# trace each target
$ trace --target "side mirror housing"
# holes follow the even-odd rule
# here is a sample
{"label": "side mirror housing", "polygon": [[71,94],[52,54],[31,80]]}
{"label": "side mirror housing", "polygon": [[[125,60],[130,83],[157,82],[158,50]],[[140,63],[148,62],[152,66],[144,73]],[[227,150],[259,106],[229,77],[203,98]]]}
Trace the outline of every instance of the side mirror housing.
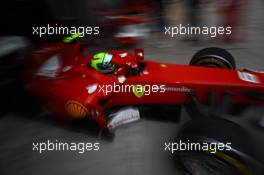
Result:
{"label": "side mirror housing", "polygon": [[135,49],[134,53],[135,51],[135,57],[138,63],[139,62],[144,60],[144,50],[142,49]]}

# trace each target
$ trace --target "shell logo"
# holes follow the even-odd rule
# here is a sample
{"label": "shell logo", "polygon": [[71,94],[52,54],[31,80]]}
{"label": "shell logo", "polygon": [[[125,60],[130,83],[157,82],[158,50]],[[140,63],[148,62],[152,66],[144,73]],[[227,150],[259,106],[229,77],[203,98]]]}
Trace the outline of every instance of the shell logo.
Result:
{"label": "shell logo", "polygon": [[67,101],[66,107],[65,105],[66,111],[71,117],[76,118],[84,118],[87,114],[88,111],[87,110],[83,105],[76,101],[69,101],[68,103]]}

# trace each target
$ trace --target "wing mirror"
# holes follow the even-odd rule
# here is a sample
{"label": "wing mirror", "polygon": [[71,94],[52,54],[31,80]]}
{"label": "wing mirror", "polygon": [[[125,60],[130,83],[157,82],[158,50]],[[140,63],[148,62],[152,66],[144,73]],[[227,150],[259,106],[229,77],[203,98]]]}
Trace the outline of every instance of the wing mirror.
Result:
{"label": "wing mirror", "polygon": [[135,51],[135,57],[138,63],[139,62],[144,60],[144,50],[142,49],[135,49],[134,53]]}

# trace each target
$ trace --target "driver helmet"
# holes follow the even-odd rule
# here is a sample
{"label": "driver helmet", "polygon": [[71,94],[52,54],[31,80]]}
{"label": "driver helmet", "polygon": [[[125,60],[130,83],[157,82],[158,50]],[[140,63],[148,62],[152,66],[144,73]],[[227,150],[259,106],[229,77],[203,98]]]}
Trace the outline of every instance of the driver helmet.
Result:
{"label": "driver helmet", "polygon": [[95,69],[96,71],[104,73],[110,73],[114,71],[115,69],[115,65],[111,63],[111,61],[113,57],[113,55],[106,52],[101,52],[96,54],[92,57],[91,62],[91,67]]}

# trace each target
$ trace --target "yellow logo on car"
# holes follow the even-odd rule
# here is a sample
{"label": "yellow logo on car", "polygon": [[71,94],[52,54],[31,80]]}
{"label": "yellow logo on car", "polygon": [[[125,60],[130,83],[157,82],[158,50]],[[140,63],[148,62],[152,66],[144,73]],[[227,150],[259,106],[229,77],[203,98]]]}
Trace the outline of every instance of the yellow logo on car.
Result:
{"label": "yellow logo on car", "polygon": [[143,85],[134,85],[133,88],[133,92],[136,97],[141,98],[143,95],[144,97],[145,92],[144,87]]}

